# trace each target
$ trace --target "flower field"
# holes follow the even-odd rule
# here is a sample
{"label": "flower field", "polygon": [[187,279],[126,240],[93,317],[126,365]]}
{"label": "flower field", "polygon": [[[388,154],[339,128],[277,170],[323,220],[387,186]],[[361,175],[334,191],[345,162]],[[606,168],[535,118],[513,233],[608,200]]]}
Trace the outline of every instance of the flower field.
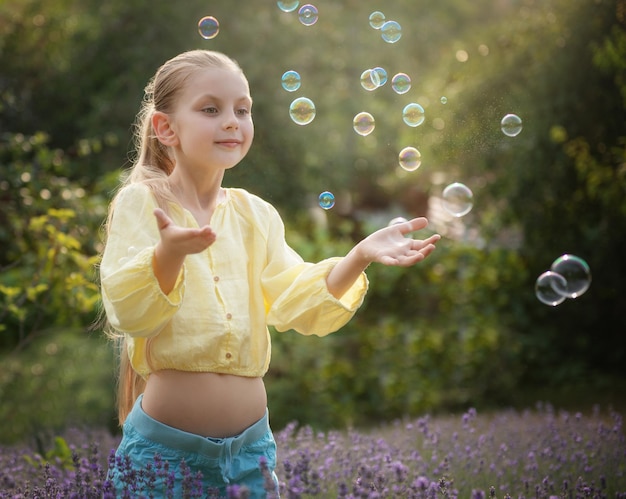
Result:
{"label": "flower field", "polygon": [[[459,416],[426,416],[416,419],[395,422],[375,429],[317,432],[306,426],[290,425],[276,433],[279,455],[278,473],[282,498],[439,498],[608,498],[626,498],[626,440],[621,413],[597,409],[588,414],[557,411],[546,403],[531,410],[480,414],[472,409]],[[25,446],[0,448],[0,498],[78,498],[113,497],[106,480],[106,468],[116,460],[110,456],[117,440],[106,433],[73,430],[56,439],[54,446],[42,455]],[[167,467],[162,467],[157,456],[155,465],[145,472],[133,475],[127,497],[168,497]],[[217,497],[197,485],[197,479],[190,472],[186,485],[187,497]],[[229,498],[247,498],[247,491],[234,487],[229,490]]]}

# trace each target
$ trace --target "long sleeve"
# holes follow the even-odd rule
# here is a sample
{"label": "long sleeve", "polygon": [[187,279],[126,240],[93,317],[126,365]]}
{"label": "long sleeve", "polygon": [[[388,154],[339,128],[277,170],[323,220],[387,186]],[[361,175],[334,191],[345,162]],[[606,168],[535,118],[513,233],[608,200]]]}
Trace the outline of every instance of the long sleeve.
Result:
{"label": "long sleeve", "polygon": [[368,286],[367,276],[363,272],[349,290],[338,300],[327,290],[326,277],[341,258],[337,257],[324,260],[318,263],[306,263],[285,243],[284,227],[277,212],[271,218],[267,243],[268,247],[268,264],[262,273],[262,286],[266,302],[268,324],[272,325],[279,331],[293,329],[302,334],[324,336],[339,329],[349,321],[363,302]]}
{"label": "long sleeve", "polygon": [[108,230],[108,236],[100,268],[102,301],[109,321],[115,329],[135,337],[149,337],[157,334],[179,309],[183,298],[185,281],[183,268],[174,288],[167,296],[162,292],[153,270],[152,264],[154,249],[160,238],[153,211],[156,205],[153,195],[147,186],[133,184],[121,190],[114,201],[112,218]]}

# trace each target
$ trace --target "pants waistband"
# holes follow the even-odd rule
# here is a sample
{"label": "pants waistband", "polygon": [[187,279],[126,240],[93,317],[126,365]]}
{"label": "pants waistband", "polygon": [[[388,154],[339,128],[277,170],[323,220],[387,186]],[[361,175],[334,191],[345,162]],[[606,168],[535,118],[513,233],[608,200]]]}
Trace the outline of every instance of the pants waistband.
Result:
{"label": "pants waistband", "polygon": [[251,444],[259,440],[270,431],[268,409],[265,416],[249,427],[242,433],[236,436],[217,439],[212,439],[178,429],[160,422],[146,414],[141,407],[142,396],[140,394],[126,420],[125,425],[130,425],[141,435],[145,438],[170,448],[217,458],[222,454],[225,444],[234,455],[244,446]]}

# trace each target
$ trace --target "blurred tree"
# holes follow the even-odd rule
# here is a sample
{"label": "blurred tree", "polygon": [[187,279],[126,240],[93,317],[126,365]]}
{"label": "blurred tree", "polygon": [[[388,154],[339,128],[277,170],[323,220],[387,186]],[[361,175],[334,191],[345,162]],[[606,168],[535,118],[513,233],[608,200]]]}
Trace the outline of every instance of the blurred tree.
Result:
{"label": "blurred tree", "polygon": [[[544,3],[521,2],[504,29],[490,27],[485,33],[484,57],[471,57],[459,74],[464,83],[452,126],[440,147],[458,166],[455,170],[481,189],[479,193],[483,207],[477,216],[479,229],[493,245],[508,228],[521,233],[523,239],[519,249],[528,269],[526,288],[532,290],[534,280],[560,255],[571,252],[589,261],[594,282],[589,292],[574,302],[568,301],[552,311],[539,303],[529,293],[519,299],[523,304],[516,328],[524,338],[528,377],[535,381],[551,379],[556,383],[584,379],[595,371],[623,373],[625,350],[623,309],[625,302],[623,282],[626,223],[626,179],[624,169],[624,139],[626,132],[624,100],[624,1],[571,2],[552,0]],[[513,111],[524,119],[524,129],[515,139],[504,136],[496,127],[501,117]]]}
{"label": "blurred tree", "polygon": [[[239,61],[250,80],[254,101],[255,143],[244,163],[228,173],[225,184],[245,187],[273,202],[287,219],[290,242],[310,260],[345,252],[356,239],[396,217],[431,213],[434,228],[447,236],[428,265],[413,271],[371,267],[372,285],[366,304],[343,333],[321,341],[277,334],[270,390],[282,417],[318,415],[318,423],[395,417],[404,411],[422,411],[483,401],[506,401],[524,371],[527,381],[565,383],[600,373],[623,376],[624,356],[624,268],[626,53],[624,0],[492,0],[398,1],[319,0],[319,22],[307,27],[300,23],[296,12],[282,13],[273,1],[234,7],[232,2],[189,0],[184,4],[120,0],[6,0],[0,3],[0,188],[0,241],[2,350],[12,350],[32,333],[44,342],[50,325],[84,327],[94,319],[91,261],[99,251],[98,230],[120,169],[128,164],[132,123],[147,81],[161,63],[182,50],[200,47],[224,51]],[[590,263],[594,280],[587,294],[551,310],[533,297],[534,279],[564,252],[576,253]],[[475,191],[475,209],[460,221],[433,210],[447,182],[462,181]],[[367,20],[374,9],[401,23],[403,37],[395,44],[386,43]],[[316,103],[317,116],[307,127],[293,124],[287,110],[293,98],[306,95]],[[387,70],[388,83],[370,92],[360,87],[360,73],[377,65]],[[398,151],[409,144],[422,152],[422,167],[409,173],[398,167]],[[419,102],[426,110],[425,123],[415,128],[403,124],[401,110],[409,102]],[[524,119],[523,133],[512,139],[499,131],[500,118],[513,111]],[[352,131],[352,119],[360,110],[373,113],[376,130],[365,138]],[[204,41],[197,32],[197,21],[208,14],[221,21],[217,38]],[[280,88],[280,77],[288,68],[301,72],[302,87],[292,94]],[[399,96],[388,81],[399,71],[412,76],[412,90]],[[325,213],[316,206],[317,194],[325,189],[336,193],[337,207]],[[292,360],[308,368],[294,374]]]}

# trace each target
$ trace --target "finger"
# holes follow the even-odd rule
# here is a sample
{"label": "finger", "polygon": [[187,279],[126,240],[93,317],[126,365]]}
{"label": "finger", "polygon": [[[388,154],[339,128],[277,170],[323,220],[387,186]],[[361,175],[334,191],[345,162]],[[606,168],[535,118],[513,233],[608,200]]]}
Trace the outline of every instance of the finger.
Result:
{"label": "finger", "polygon": [[430,244],[420,250],[420,254],[422,254],[424,258],[425,258],[431,254],[437,248],[432,244]]}
{"label": "finger", "polygon": [[418,217],[401,224],[397,224],[402,234],[407,234],[411,232],[418,231],[428,226],[428,220],[424,217]]}
{"label": "finger", "polygon": [[424,240],[420,240],[414,239],[414,248],[419,249],[425,247],[429,245],[433,245],[434,246],[441,238],[440,234],[436,234]]}
{"label": "finger", "polygon": [[172,221],[165,213],[161,208],[156,208],[153,212],[157,221],[157,225],[160,231],[161,230],[165,228],[172,223]]}

